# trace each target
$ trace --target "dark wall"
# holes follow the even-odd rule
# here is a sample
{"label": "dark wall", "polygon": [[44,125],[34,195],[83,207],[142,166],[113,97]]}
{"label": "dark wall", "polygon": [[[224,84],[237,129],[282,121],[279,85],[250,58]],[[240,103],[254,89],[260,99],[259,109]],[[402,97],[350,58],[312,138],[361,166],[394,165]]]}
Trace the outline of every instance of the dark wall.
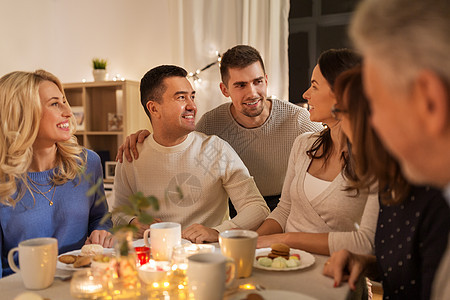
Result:
{"label": "dark wall", "polygon": [[303,92],[309,87],[311,73],[321,52],[331,48],[338,48],[351,47],[347,34],[347,29],[351,14],[359,0],[290,0],[288,53],[289,59],[289,100],[294,103],[301,103],[306,101],[302,97]]}

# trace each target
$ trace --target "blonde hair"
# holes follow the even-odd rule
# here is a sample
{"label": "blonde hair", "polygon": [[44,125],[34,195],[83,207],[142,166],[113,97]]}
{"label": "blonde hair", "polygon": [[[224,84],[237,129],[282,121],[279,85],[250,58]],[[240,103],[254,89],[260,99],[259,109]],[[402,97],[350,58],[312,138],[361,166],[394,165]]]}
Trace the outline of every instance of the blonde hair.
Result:
{"label": "blonde hair", "polygon": [[448,87],[450,86],[450,61],[448,57],[450,50],[450,0],[432,0],[428,1],[418,0],[365,0],[360,3],[353,16],[349,31],[349,35],[357,48],[365,54],[369,52],[377,57],[384,66],[388,66],[385,73],[393,84],[400,84],[405,88],[421,69],[429,69],[439,75]]}
{"label": "blonde hair", "polygon": [[[32,193],[27,181],[27,173],[32,161],[33,153],[32,147],[37,137],[42,112],[39,90],[40,83],[44,81],[54,82],[65,98],[62,85],[58,78],[49,72],[42,70],[38,70],[34,72],[24,72],[18,71],[7,74],[0,79],[0,117],[1,121],[0,134],[0,203],[13,206],[23,197],[27,188]],[[56,143],[57,150],[55,162],[55,167],[51,181],[57,185],[61,185],[80,176],[80,170],[86,163],[86,153],[82,147],[78,145],[76,138],[74,134],[76,130],[76,121],[73,115],[69,119],[72,138],[66,141]]]}

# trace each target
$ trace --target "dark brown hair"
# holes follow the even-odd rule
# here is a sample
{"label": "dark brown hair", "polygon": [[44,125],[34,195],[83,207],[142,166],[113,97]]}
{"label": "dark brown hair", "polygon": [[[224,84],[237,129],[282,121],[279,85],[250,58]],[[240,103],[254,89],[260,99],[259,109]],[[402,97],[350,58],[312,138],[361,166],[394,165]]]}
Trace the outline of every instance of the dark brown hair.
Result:
{"label": "dark brown hair", "polygon": [[163,82],[165,78],[174,77],[187,77],[187,71],[179,66],[171,65],[161,65],[150,70],[145,74],[141,80],[140,85],[141,103],[146,113],[150,118],[150,114],[147,109],[147,102],[151,100],[156,102],[160,102],[162,96],[166,90],[166,87]]}
{"label": "dark brown hair", "polygon": [[263,61],[258,51],[254,48],[250,46],[246,45],[238,45],[226,51],[221,58],[220,67],[221,78],[223,83],[227,86],[229,78],[229,68],[236,68],[241,69],[259,61],[265,75],[265,69]]}
{"label": "dark brown hair", "polygon": [[[361,58],[353,51],[349,49],[331,49],[323,52],[320,56],[317,63],[322,74],[327,81],[332,91],[335,80],[339,74],[361,63]],[[333,143],[331,137],[330,128],[326,128],[320,132],[318,137],[307,152],[307,155],[312,159],[317,159],[324,158],[326,163],[333,150]],[[344,169],[347,169],[347,159],[344,153],[341,158],[344,160]],[[323,151],[318,151],[320,149]]]}
{"label": "dark brown hair", "polygon": [[335,94],[337,101],[337,106],[342,109],[347,110],[353,137],[351,150],[349,151],[350,163],[356,176],[350,180],[350,185],[356,188],[370,188],[374,183],[378,182],[378,190],[381,200],[386,204],[392,204],[401,202],[407,195],[409,191],[409,185],[402,175],[399,164],[385,149],[370,123],[370,107],[367,99],[364,93],[360,66],[342,73],[337,79],[335,86]]}

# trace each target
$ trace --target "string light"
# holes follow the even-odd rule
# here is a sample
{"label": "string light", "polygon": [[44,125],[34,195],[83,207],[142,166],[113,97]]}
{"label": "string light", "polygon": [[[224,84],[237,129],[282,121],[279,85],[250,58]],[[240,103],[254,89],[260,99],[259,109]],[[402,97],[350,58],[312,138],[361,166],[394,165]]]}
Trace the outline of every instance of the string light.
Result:
{"label": "string light", "polygon": [[200,69],[198,69],[194,72],[189,72],[187,77],[190,79],[191,78],[193,79],[194,83],[201,83],[202,81],[203,80],[199,77],[200,73],[210,68],[215,65],[220,63],[221,59],[221,54],[217,51],[216,50],[217,59]]}

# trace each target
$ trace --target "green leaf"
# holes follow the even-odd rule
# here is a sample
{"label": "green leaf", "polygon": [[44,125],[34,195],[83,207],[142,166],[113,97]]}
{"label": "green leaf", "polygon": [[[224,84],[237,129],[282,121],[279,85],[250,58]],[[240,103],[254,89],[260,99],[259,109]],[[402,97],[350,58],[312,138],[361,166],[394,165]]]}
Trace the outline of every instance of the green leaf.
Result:
{"label": "green leaf", "polygon": [[140,216],[138,218],[139,222],[143,223],[144,224],[148,224],[148,225],[152,223],[154,219],[152,216],[144,212],[141,212]]}
{"label": "green leaf", "polygon": [[176,189],[178,193],[179,197],[180,200],[184,198],[184,196],[182,190],[179,186],[176,186]]}
{"label": "green leaf", "polygon": [[105,214],[100,221],[100,224],[103,224],[107,222],[111,217],[111,212],[110,214],[109,212]]}
{"label": "green leaf", "polygon": [[130,230],[137,233],[138,229],[136,226],[129,224],[125,224],[127,225],[118,225],[113,227],[112,232],[112,233],[116,233],[122,230]]}
{"label": "green leaf", "polygon": [[157,198],[152,196],[151,198],[150,196],[151,203],[152,201],[151,206],[153,206],[154,210],[157,211],[159,210],[160,206],[159,207],[159,202]]}
{"label": "green leaf", "polygon": [[106,199],[106,196],[102,195],[103,196],[99,197],[100,198],[96,200],[95,205],[96,207],[100,205],[105,203]]}
{"label": "green leaf", "polygon": [[101,186],[102,181],[98,182],[97,180],[97,183],[96,183],[90,187],[88,191],[86,193],[87,196],[93,196],[100,188],[100,184]]}

